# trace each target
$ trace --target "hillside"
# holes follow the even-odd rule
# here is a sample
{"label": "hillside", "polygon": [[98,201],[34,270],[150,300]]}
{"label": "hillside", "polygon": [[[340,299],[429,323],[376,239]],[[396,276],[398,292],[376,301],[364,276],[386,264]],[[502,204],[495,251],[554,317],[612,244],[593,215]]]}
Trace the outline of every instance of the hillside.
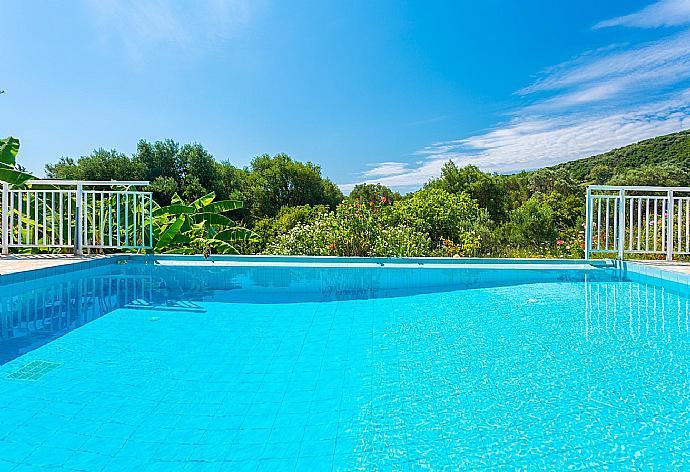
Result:
{"label": "hillside", "polygon": [[642,167],[674,166],[685,172],[690,172],[690,129],[679,132],[649,139],[590,157],[564,163],[550,167],[555,170],[565,170],[576,180],[582,182],[596,180],[592,173],[592,168],[596,171],[608,170],[609,179],[615,176],[624,174],[628,171]]}

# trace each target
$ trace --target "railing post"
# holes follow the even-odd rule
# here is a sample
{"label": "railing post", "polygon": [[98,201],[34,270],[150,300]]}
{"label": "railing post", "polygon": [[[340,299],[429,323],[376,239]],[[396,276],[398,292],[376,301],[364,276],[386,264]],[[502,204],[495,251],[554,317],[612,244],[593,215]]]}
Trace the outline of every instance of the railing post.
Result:
{"label": "railing post", "polygon": [[9,217],[8,213],[9,193],[9,185],[7,182],[3,182],[2,195],[2,208],[1,210],[2,214],[1,218],[2,230],[2,254],[5,255],[9,254],[9,231],[8,226]]}
{"label": "railing post", "polygon": [[589,260],[591,248],[591,237],[592,231],[591,224],[592,212],[591,208],[592,202],[591,188],[588,186],[587,188],[586,205],[585,233],[585,259]]}
{"label": "railing post", "polygon": [[624,260],[625,233],[625,190],[620,188],[619,193],[618,223],[618,232],[617,236],[618,242],[618,260]]}
{"label": "railing post", "polygon": [[668,201],[667,210],[668,214],[663,216],[666,218],[666,261],[673,261],[673,190],[669,190],[667,195]]}
{"label": "railing post", "polygon": [[74,240],[74,255],[83,255],[83,246],[82,221],[83,213],[82,208],[82,204],[83,188],[82,184],[77,184],[76,196],[75,217]]}

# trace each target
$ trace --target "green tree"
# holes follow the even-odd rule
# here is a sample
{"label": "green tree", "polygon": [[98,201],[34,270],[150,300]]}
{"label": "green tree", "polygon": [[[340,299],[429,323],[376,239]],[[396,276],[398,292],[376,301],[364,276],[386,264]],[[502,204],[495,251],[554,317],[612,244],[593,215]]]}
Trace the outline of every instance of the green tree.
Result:
{"label": "green tree", "polygon": [[588,176],[591,181],[598,185],[602,185],[606,183],[613,175],[613,169],[608,165],[602,163],[594,166],[590,171]]}
{"label": "green tree", "polygon": [[169,205],[173,196],[178,192],[179,188],[177,182],[174,178],[170,177],[159,176],[153,181],[149,187],[149,190],[153,192],[154,200],[161,205]]}
{"label": "green tree", "polygon": [[668,164],[662,165],[646,165],[635,168],[628,169],[623,172],[612,177],[609,182],[610,185],[654,186],[684,186],[690,184],[690,179],[687,172],[677,165]]}
{"label": "green tree", "polygon": [[333,209],[344,199],[341,191],[329,180],[322,178],[320,168],[310,162],[304,163],[295,161],[285,154],[279,154],[275,156],[263,155],[256,158],[250,164],[243,187],[243,194],[247,203],[250,207],[252,219],[276,216],[282,206],[318,205],[323,204]]}
{"label": "green tree", "polygon": [[63,157],[55,164],[46,164],[46,173],[49,178],[75,180],[141,180],[145,178],[145,170],[144,166],[125,155],[115,150],[107,150],[100,148],[89,155],[80,157],[76,162],[71,158]]}
{"label": "green tree", "polygon": [[453,194],[441,189],[428,188],[414,193],[408,198],[394,203],[392,217],[393,223],[411,227],[421,232],[427,233],[433,242],[444,240],[450,240],[456,242],[464,239],[464,233],[472,232],[475,228],[476,223],[480,221],[482,212],[478,204],[465,193]]}
{"label": "green tree", "polygon": [[507,234],[507,241],[513,248],[528,249],[540,253],[551,248],[557,237],[557,229],[554,220],[554,212],[549,206],[544,204],[542,194],[535,194],[530,199],[517,209],[511,211],[509,215],[509,220],[504,229]]}
{"label": "green tree", "polygon": [[185,175],[184,166],[180,154],[180,148],[179,144],[172,140],[168,140],[151,143],[145,140],[140,140],[133,161],[144,168],[144,179],[152,182],[159,177],[169,177],[175,179],[178,184],[182,183]]}
{"label": "green tree", "polygon": [[192,183],[202,189],[196,193],[188,190],[187,193],[190,197],[197,198],[209,191],[214,191],[219,185],[219,180],[216,171],[216,163],[212,155],[197,143],[183,145],[179,152],[179,159],[182,170],[182,177],[186,187]]}
{"label": "green tree", "polygon": [[375,202],[383,201],[385,203],[391,204],[395,201],[401,200],[402,196],[398,192],[394,192],[389,188],[379,183],[375,184],[361,183],[363,184],[357,184],[349,194],[349,198],[353,200],[358,200],[362,203]]}
{"label": "green tree", "polygon": [[582,188],[572,177],[568,172],[563,169],[545,168],[532,172],[529,176],[530,193],[547,193],[556,191],[563,195],[582,194]]}
{"label": "green tree", "polygon": [[430,182],[426,187],[433,188],[439,188],[454,194],[465,193],[477,201],[480,207],[487,209],[493,220],[504,220],[508,204],[506,191],[503,180],[498,176],[482,172],[478,167],[471,165],[459,167],[450,159],[442,168],[440,178]]}

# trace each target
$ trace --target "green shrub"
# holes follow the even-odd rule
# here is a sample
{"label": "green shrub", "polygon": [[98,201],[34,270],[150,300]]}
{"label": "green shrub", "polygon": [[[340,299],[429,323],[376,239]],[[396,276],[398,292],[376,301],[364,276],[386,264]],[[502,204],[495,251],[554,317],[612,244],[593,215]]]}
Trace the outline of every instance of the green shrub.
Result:
{"label": "green shrub", "polygon": [[373,245],[370,255],[378,257],[420,257],[430,255],[430,247],[431,241],[426,233],[421,233],[407,226],[395,226],[381,229]]}
{"label": "green shrub", "polygon": [[554,219],[554,213],[551,207],[543,204],[543,198],[541,194],[536,194],[520,207],[510,212],[509,217],[509,222],[503,227],[506,233],[508,245],[518,249],[547,250],[552,247],[557,238],[557,231]]}
{"label": "green shrub", "polygon": [[392,224],[409,226],[419,232],[428,234],[433,246],[437,248],[442,248],[446,241],[450,241],[459,248],[458,253],[473,254],[478,250],[481,244],[481,238],[480,233],[485,232],[488,217],[486,211],[480,209],[476,201],[472,199],[465,193],[453,194],[444,190],[435,188],[429,188],[415,193],[410,198],[394,203],[391,218]]}
{"label": "green shrub", "polygon": [[344,256],[423,256],[429,253],[430,241],[427,234],[403,225],[391,225],[390,206],[380,203],[369,202],[365,204],[356,201],[344,203],[338,206],[335,212],[322,214],[312,223],[297,225],[267,246],[265,253],[279,255],[321,255]]}
{"label": "green shrub", "polygon": [[324,214],[311,224],[298,224],[272,242],[267,245],[264,253],[275,255],[290,255],[319,256],[334,255],[333,232],[335,227],[334,214]]}

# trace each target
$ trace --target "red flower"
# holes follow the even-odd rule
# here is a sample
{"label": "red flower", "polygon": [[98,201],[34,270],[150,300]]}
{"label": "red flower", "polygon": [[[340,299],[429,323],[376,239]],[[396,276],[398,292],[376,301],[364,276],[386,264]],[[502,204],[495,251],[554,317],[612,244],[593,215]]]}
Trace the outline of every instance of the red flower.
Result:
{"label": "red flower", "polygon": [[556,245],[560,246],[564,244],[564,241],[559,239],[557,240],[556,241]]}
{"label": "red flower", "polygon": [[370,206],[373,206],[375,204],[373,203],[375,202],[371,201],[369,202]]}
{"label": "red flower", "polygon": [[583,250],[585,247],[585,243],[581,243],[580,245]]}
{"label": "red flower", "polygon": [[381,200],[384,204],[385,202],[386,204],[387,200],[385,196],[383,196],[382,195]]}
{"label": "red flower", "polygon": [[328,249],[330,250],[334,250],[336,246],[334,245],[336,244],[333,243],[329,244]]}

